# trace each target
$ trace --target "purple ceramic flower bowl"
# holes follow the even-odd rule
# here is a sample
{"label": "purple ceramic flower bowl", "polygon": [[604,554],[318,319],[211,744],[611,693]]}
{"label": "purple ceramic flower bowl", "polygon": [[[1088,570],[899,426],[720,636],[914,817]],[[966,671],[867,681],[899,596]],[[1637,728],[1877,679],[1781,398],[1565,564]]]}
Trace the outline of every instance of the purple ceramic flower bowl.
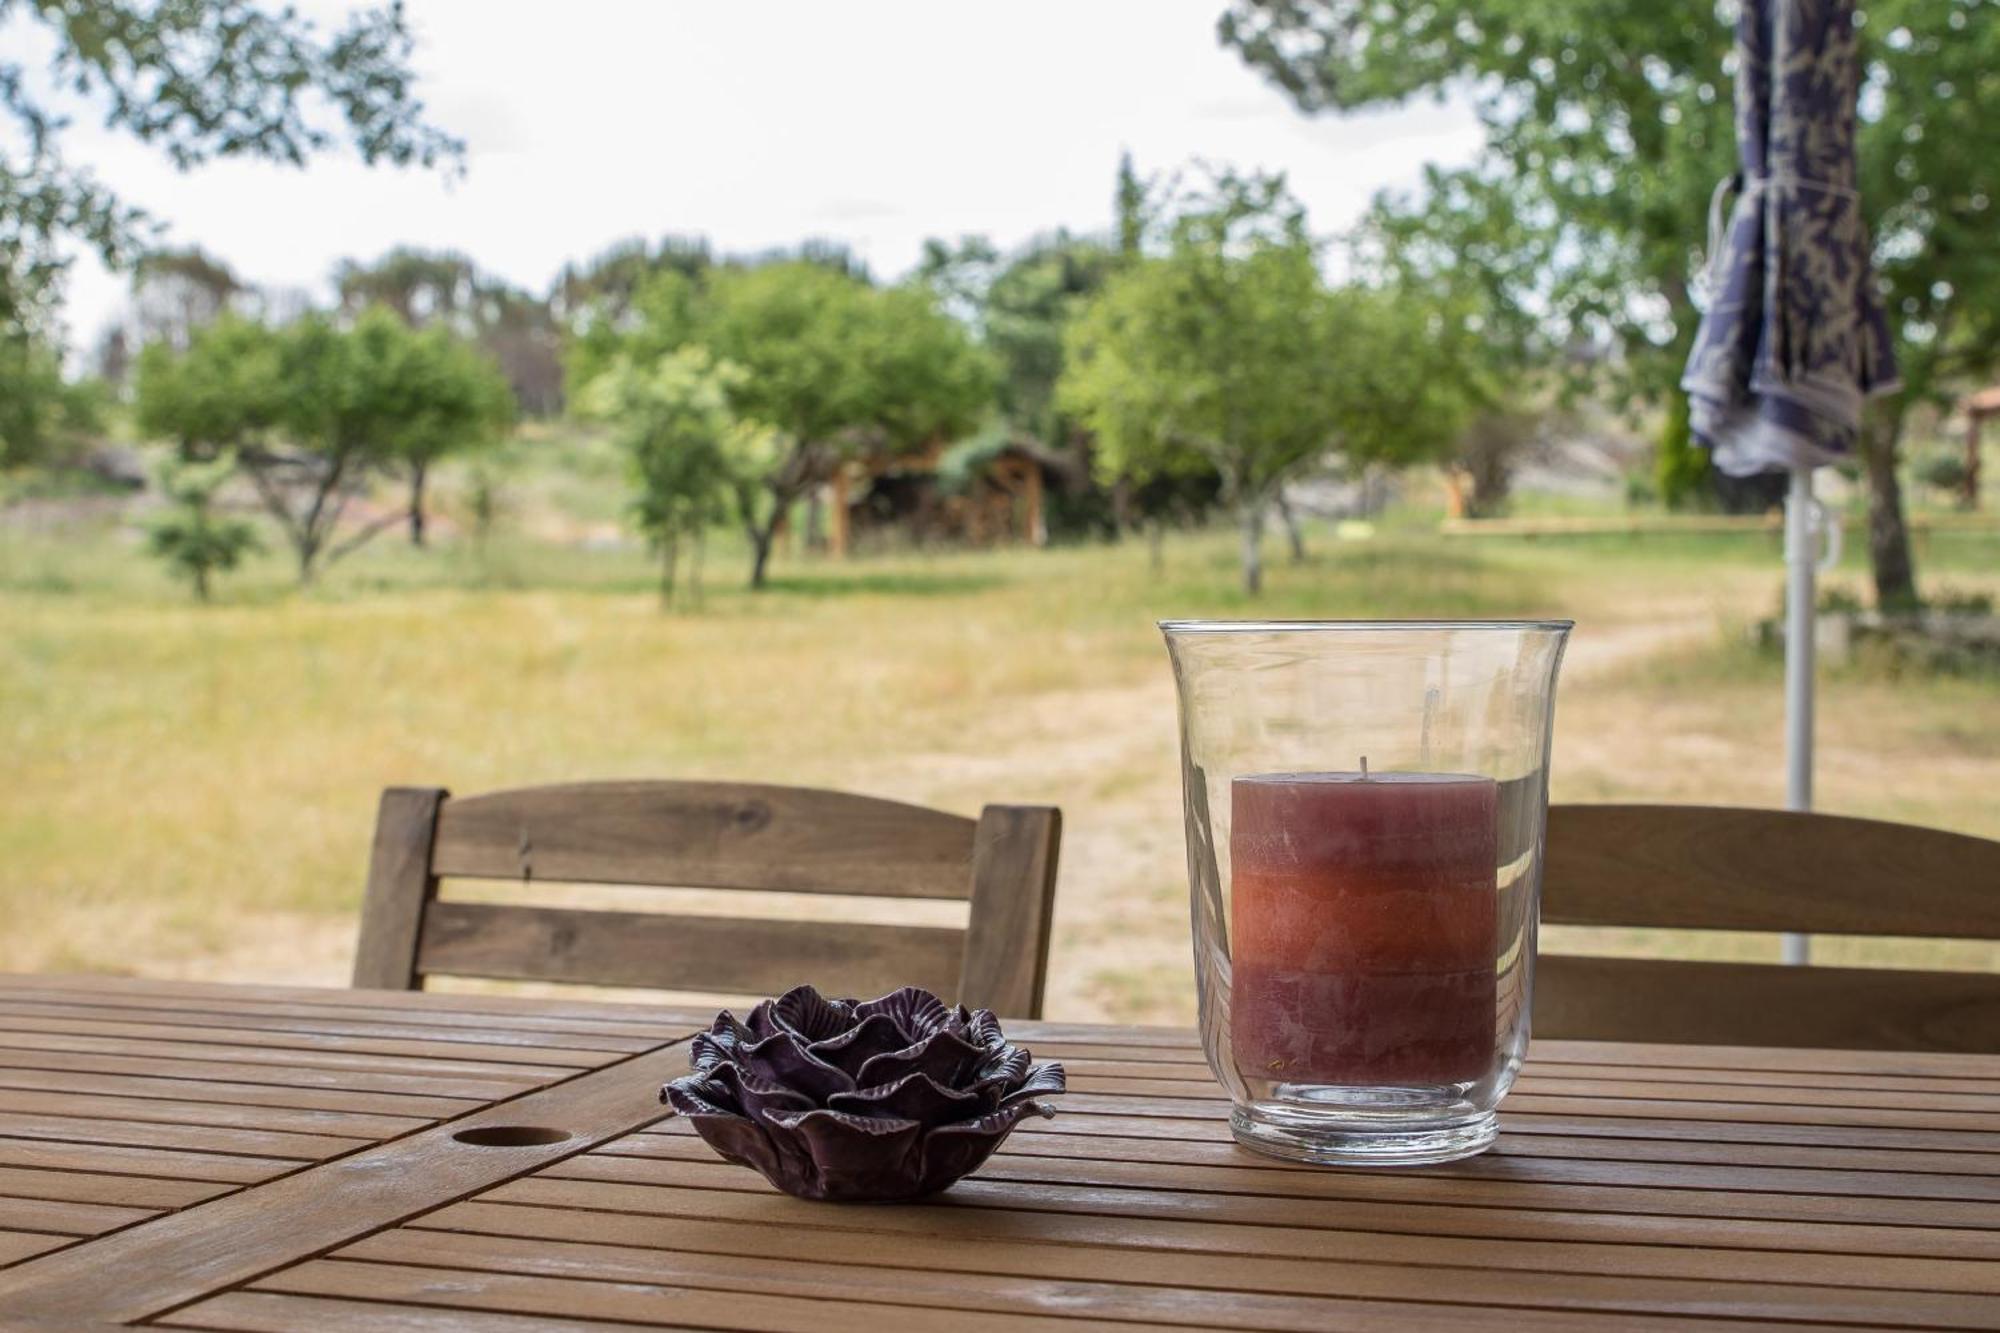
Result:
{"label": "purple ceramic flower bowl", "polygon": [[809,985],[757,1004],[744,1022],[725,1010],[690,1046],[690,1073],[665,1085],[661,1095],[725,1159],[757,1170],[778,1188],[799,1198],[841,1201],[909,1200],[939,1192],[980,1166],[1024,1117],[1055,1113],[1034,1099],[1066,1091],[1060,1064],[1032,1065],[1029,1051],[1009,1044],[991,1011],[949,1007],[928,991],[910,986],[867,1002],[825,998]]}

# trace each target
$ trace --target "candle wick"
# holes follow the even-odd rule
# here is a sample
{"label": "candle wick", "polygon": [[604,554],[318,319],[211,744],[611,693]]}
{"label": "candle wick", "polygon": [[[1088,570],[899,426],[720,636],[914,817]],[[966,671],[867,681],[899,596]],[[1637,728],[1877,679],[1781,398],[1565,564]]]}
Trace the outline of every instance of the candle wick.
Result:
{"label": "candle wick", "polygon": [[1362,778],[1366,779],[1369,775],[1367,755],[1360,756],[1360,770]]}

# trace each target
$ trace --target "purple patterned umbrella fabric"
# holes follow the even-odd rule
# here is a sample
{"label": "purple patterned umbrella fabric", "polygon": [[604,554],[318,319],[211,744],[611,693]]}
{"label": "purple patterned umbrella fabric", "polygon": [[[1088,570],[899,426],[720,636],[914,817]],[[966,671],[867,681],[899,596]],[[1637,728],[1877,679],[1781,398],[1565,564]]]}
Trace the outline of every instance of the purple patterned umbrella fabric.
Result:
{"label": "purple patterned umbrella fabric", "polygon": [[1865,398],[1898,388],[1891,341],[1876,285],[1856,188],[1855,149],[1858,70],[1853,0],[1742,0],[1737,39],[1736,114],[1741,171],[1732,183],[1738,196],[1725,233],[1711,238],[1707,308],[1681,384],[1690,395],[1693,432],[1721,471],[1734,476],[1826,464],[1852,453]]}

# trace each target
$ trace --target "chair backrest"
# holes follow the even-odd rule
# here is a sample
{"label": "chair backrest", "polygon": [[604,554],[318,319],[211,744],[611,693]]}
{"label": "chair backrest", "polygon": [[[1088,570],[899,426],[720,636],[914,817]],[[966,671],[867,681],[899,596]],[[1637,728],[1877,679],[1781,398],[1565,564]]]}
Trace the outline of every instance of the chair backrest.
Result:
{"label": "chair backrest", "polygon": [[[1541,919],[1545,924],[2000,940],[2000,842],[1901,824],[1820,814],[1737,808],[1649,805],[1555,805],[1550,809]],[[1533,1027],[1536,1036],[1718,1044],[2000,1052],[2000,974],[1588,957],[1544,954],[1537,965]]]}
{"label": "chair backrest", "polygon": [[[978,821],[922,807],[841,792],[756,784],[650,781],[544,786],[456,798],[438,788],[390,788],[381,798],[354,976],[356,987],[418,989],[428,974],[764,995],[809,980],[830,993],[871,995],[908,983],[1011,1017],[1040,1017],[1060,838],[1060,812],[1049,807],[987,806]],[[440,901],[440,877],[805,892],[971,901],[967,928],[731,918]]]}

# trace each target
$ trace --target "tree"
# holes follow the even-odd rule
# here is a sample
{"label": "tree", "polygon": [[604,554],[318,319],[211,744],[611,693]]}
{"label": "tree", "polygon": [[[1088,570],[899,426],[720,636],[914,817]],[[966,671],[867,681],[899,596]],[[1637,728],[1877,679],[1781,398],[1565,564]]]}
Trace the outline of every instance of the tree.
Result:
{"label": "tree", "polygon": [[1118,266],[1121,257],[1102,241],[1060,232],[1033,239],[1004,258],[984,238],[968,237],[955,248],[934,240],[929,242],[918,272],[971,327],[998,369],[996,403],[1009,428],[1056,450],[1072,446],[1070,424],[1056,406],[1056,388],[1063,366],[1065,327]]}
{"label": "tree", "polygon": [[[46,85],[87,100],[108,126],[161,148],[179,169],[188,169],[218,157],[250,157],[297,164],[345,139],[366,163],[456,165],[463,144],[424,122],[410,63],[413,43],[400,2],[358,11],[339,31],[327,34],[289,8],[273,12],[249,0],[184,0],[170,5],[133,0],[57,3],[53,0],[0,0],[0,21],[40,28],[53,49]],[[21,64],[0,60],[0,115],[14,122],[19,134],[0,156],[0,333],[7,337],[46,336],[43,324],[56,299],[67,244],[89,247],[117,268],[145,253],[152,229],[147,216],[62,154],[67,110],[41,95]]]}
{"label": "tree", "polygon": [[0,472],[46,462],[71,452],[99,427],[101,417],[98,385],[70,382],[65,378],[59,353],[39,339],[0,337]]}
{"label": "tree", "polygon": [[383,423],[380,441],[388,456],[405,467],[409,480],[407,518],[411,544],[421,547],[426,543],[426,483],[431,467],[443,457],[493,444],[513,421],[515,402],[508,384],[497,368],[482,352],[443,326],[436,326],[413,333],[399,354],[380,365],[384,393],[394,396],[390,419]]}
{"label": "tree", "polygon": [[276,330],[230,315],[197,332],[185,353],[157,344],[141,353],[135,402],[140,429],[175,441],[185,455],[202,459],[233,448],[261,501],[292,547],[301,584],[406,515],[403,511],[382,515],[336,541],[345,510],[373,476],[392,466],[435,458],[442,452],[493,437],[508,408],[500,378],[477,354],[441,330],[413,332],[386,310],[370,309],[345,330],[316,315]]}
{"label": "tree", "polygon": [[478,277],[472,260],[456,250],[433,252],[400,245],[372,263],[344,259],[334,268],[334,283],[343,312],[353,316],[375,305],[387,308],[413,328],[439,323],[469,336],[474,329],[469,315],[477,297]]}
{"label": "tree", "polygon": [[52,52],[46,79],[38,84],[20,62],[0,57],[0,118],[15,127],[0,146],[0,463],[42,455],[52,436],[71,432],[77,404],[61,379],[56,311],[70,254],[81,248],[97,252],[112,268],[126,267],[153,247],[152,220],[62,153],[68,111],[39,92],[41,86],[88,100],[93,118],[160,148],[184,171],[216,157],[251,157],[299,164],[345,137],[366,163],[455,165],[463,145],[424,122],[409,63],[413,44],[399,1],[355,13],[340,31],[326,35],[290,8],[271,13],[250,0],[91,0],[0,0],[0,26],[40,29]]}
{"label": "tree", "polygon": [[[1035,237],[1005,256],[983,236],[966,236],[956,243],[928,240],[917,275],[937,292],[946,309],[969,326],[996,363],[997,401],[1002,432],[1020,441],[1036,443],[1057,456],[1078,482],[1094,474],[1092,434],[1058,404],[1056,387],[1063,371],[1065,331],[1077,314],[1120,266],[1138,256],[1173,185],[1141,179],[1128,152],[1120,156],[1114,200],[1116,231],[1110,238],[1073,235],[1063,230]],[[1057,520],[1123,535],[1135,511],[1156,520],[1197,509],[1213,488],[1135,484],[1131,478],[1113,477],[1105,487],[1065,486],[1058,489]]]}
{"label": "tree", "polygon": [[642,365],[688,345],[700,346],[743,372],[729,396],[739,418],[769,426],[781,443],[756,485],[738,491],[739,516],[753,548],[751,587],[764,587],[775,537],[791,507],[829,479],[842,463],[870,455],[894,455],[965,433],[992,401],[991,366],[962,326],[940,310],[932,293],[918,287],[876,289],[822,261],[798,259],[750,267],[714,267],[696,280],[665,270],[642,283],[621,330],[594,325],[572,342],[568,368],[572,383],[589,383],[622,356]]}
{"label": "tree", "polygon": [[[679,553],[684,538],[699,542],[704,529],[725,518],[741,486],[754,486],[762,474],[770,439],[769,430],[737,420],[730,406],[729,393],[743,378],[740,368],[716,361],[703,347],[686,346],[646,365],[621,359],[583,391],[582,406],[586,414],[611,422],[638,494],[633,506],[635,522],[662,560],[661,595],[663,606],[673,602]],[[699,569],[691,573],[691,592],[699,599]]]}
{"label": "tree", "polygon": [[159,484],[173,507],[149,524],[148,549],[166,563],[172,572],[187,579],[197,600],[210,601],[212,577],[235,569],[244,557],[261,547],[254,527],[245,520],[218,516],[212,506],[217,493],[235,471],[234,455],[227,452],[207,461],[171,457],[160,470]]}
{"label": "tree", "polygon": [[1432,168],[1426,174],[1428,191],[1422,210],[1412,212],[1399,201],[1377,198],[1351,239],[1356,271],[1394,290],[1435,319],[1441,356],[1450,363],[1471,415],[1447,464],[1456,478],[1470,482],[1464,513],[1475,518],[1494,515],[1505,505],[1515,466],[1541,434],[1545,421],[1564,404],[1564,366],[1591,366],[1592,361],[1551,340],[1549,327],[1525,302],[1515,283],[1534,284],[1550,262],[1519,214],[1519,202],[1508,190]]}
{"label": "tree", "polygon": [[373,261],[342,260],[333,272],[342,312],[351,317],[372,305],[385,306],[413,328],[442,326],[480,347],[501,369],[523,414],[546,415],[559,411],[562,403],[561,331],[550,298],[536,297],[480,270],[467,255],[453,250],[433,251],[400,245]]}
{"label": "tree", "polygon": [[[431,378],[425,413],[411,424],[393,450],[407,467],[409,538],[415,547],[425,545],[427,480],[432,462],[459,448],[490,441],[522,399],[502,404],[493,392],[509,393],[514,385],[487,372],[506,370],[468,352],[474,342],[498,363],[493,344],[500,344],[525,374],[547,380],[551,369],[531,365],[534,339],[517,336],[534,321],[524,305],[541,306],[543,327],[551,334],[539,345],[553,363],[553,328],[544,305],[483,277],[468,257],[456,251],[431,251],[399,246],[371,263],[343,259],[334,270],[341,309],[350,319],[372,308],[386,309],[411,328],[427,332],[414,347],[410,373]],[[505,327],[508,337],[490,336]]]}
{"label": "tree", "polygon": [[511,388],[520,414],[545,418],[563,410],[564,375],[561,328],[550,301],[489,278],[479,290],[476,340],[481,349],[496,363]]}
{"label": "tree", "polygon": [[614,244],[583,264],[566,264],[556,282],[551,302],[574,335],[600,329],[607,337],[614,335],[645,283],[660,272],[674,272],[688,278],[698,278],[716,261],[705,238],[669,236],[652,245],[636,236]]}
{"label": "tree", "polygon": [[[1482,239],[1484,252],[1471,256],[1520,311],[1547,322],[1568,347],[1616,342],[1634,387],[1657,400],[1672,394],[1697,320],[1691,287],[1698,240],[1714,183],[1736,169],[1730,95],[1724,74],[1732,28],[1714,7],[1594,0],[1431,0],[1388,7],[1351,0],[1231,0],[1219,36],[1308,110],[1352,111],[1455,93],[1471,97],[1487,134],[1483,159],[1465,171],[1436,174],[1407,209],[1416,225]],[[2000,0],[1867,0],[1859,175],[1907,391],[1872,406],[1861,450],[1870,485],[1870,549],[1879,600],[1889,604],[1914,598],[1915,582],[1896,468],[1906,410],[2000,366],[2000,271],[1990,239],[2000,196],[2000,158],[1983,90],[2000,60]],[[1492,228],[1492,201],[1505,200],[1514,231]]]}
{"label": "tree", "polygon": [[1287,479],[1332,453],[1354,462],[1414,458],[1448,443],[1462,419],[1463,403],[1439,363],[1435,321],[1391,292],[1355,288],[1327,290],[1301,212],[1284,192],[1282,179],[1223,179],[1212,197],[1174,221],[1166,253],[1137,260],[1116,275],[1071,329],[1059,398],[1097,433],[1099,469],[1142,479],[1186,473],[1204,463],[1216,469],[1242,530],[1242,569],[1245,592],[1256,594],[1262,583],[1261,541],[1266,514]]}
{"label": "tree", "polygon": [[1128,259],[1137,257],[1142,251],[1149,222],[1149,184],[1138,177],[1130,151],[1121,152],[1117,172],[1114,202],[1118,254]]}
{"label": "tree", "polygon": [[248,290],[226,263],[196,247],[153,251],[141,257],[132,272],[132,293],[139,344],[163,342],[185,351],[195,330],[210,323],[237,306]]}

